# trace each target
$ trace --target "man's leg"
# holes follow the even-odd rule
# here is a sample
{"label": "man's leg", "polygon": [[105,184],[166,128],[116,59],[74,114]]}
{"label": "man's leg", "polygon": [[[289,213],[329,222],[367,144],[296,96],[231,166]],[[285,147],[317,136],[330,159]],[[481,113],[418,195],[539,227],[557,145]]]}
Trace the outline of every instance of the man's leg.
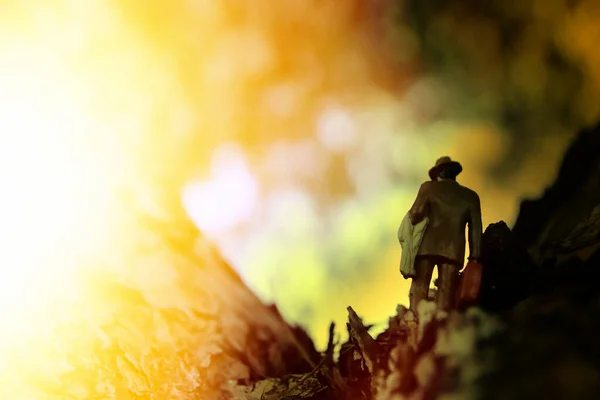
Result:
{"label": "man's leg", "polygon": [[438,264],[439,280],[438,291],[436,297],[436,301],[439,309],[449,311],[454,308],[455,299],[458,281],[459,267],[453,264],[446,263]]}
{"label": "man's leg", "polygon": [[410,292],[410,309],[416,313],[419,302],[424,299],[428,299],[429,287],[435,264],[433,260],[425,257],[417,257],[415,261],[415,267],[416,277],[412,280]]}

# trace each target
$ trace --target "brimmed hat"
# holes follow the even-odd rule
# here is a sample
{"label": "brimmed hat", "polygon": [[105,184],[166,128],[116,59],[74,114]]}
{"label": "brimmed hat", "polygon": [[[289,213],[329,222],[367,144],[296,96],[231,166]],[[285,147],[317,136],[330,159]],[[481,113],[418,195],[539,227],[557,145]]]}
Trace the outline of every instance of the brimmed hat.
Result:
{"label": "brimmed hat", "polygon": [[453,169],[456,175],[460,174],[462,172],[462,168],[461,164],[452,160],[449,156],[445,156],[440,158],[436,161],[435,166],[429,170],[429,175],[432,180],[437,180],[437,179],[442,168],[449,168]]}

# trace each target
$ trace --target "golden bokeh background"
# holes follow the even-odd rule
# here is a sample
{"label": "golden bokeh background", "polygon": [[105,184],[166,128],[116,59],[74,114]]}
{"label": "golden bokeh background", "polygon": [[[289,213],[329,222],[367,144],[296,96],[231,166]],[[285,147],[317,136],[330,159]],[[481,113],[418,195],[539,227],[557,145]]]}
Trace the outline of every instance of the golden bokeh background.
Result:
{"label": "golden bokeh background", "polygon": [[[395,231],[437,157],[447,154],[464,164],[460,182],[481,193],[484,225],[502,219],[513,222],[522,196],[536,196],[553,178],[566,145],[578,128],[595,122],[600,113],[600,53],[595,50],[600,36],[600,6],[597,1],[529,0],[510,5],[496,0],[484,6],[475,1],[363,1],[259,0],[247,1],[61,1],[0,1],[0,151],[3,278],[0,283],[5,321],[2,344],[9,346],[27,330],[45,329],[50,323],[54,303],[83,290],[69,279],[96,264],[108,265],[107,254],[116,253],[130,235],[128,218],[116,204],[128,197],[143,205],[144,198],[162,198],[167,205],[181,200],[193,221],[219,246],[250,287],[266,301],[274,301],[287,319],[306,326],[321,348],[325,343],[328,323],[334,319],[342,331],[350,304],[370,323],[384,323],[399,302],[406,304],[408,284],[398,272],[400,252]],[[154,285],[168,274],[167,266],[145,267],[145,284]],[[114,273],[132,273],[113,262]]]}

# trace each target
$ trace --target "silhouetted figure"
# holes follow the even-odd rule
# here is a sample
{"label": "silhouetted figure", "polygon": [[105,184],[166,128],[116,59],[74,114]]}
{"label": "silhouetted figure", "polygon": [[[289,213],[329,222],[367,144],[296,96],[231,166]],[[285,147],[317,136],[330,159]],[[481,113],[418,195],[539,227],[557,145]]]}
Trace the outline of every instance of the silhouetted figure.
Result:
{"label": "silhouetted figure", "polygon": [[413,279],[410,291],[411,309],[416,312],[417,305],[422,300],[428,298],[429,287],[434,267],[438,265],[438,290],[436,296],[436,301],[440,309],[449,310],[453,306],[459,273],[464,263],[465,249],[465,229],[468,224],[469,230],[469,260],[479,262],[482,231],[481,213],[479,196],[474,191],[457,183],[456,178],[462,171],[462,166],[448,157],[441,157],[429,172],[431,181],[422,184],[416,199],[409,212],[409,217],[413,226],[428,216],[429,222],[415,259],[415,269],[416,275]]}

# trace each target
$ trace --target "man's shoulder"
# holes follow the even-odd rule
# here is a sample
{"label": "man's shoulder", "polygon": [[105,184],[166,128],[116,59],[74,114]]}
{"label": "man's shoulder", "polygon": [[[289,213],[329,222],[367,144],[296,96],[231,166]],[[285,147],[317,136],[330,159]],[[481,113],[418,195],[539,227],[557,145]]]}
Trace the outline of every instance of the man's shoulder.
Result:
{"label": "man's shoulder", "polygon": [[461,189],[465,194],[467,196],[473,199],[473,200],[477,200],[479,199],[479,195],[475,191],[468,187],[461,185],[460,184]]}
{"label": "man's shoulder", "polygon": [[421,188],[422,191],[438,193],[447,191],[447,190],[451,189],[449,186],[440,181],[426,181],[422,183]]}
{"label": "man's shoulder", "polygon": [[453,182],[431,181],[426,181],[421,184],[421,190],[436,191],[442,191],[444,192],[448,191],[456,193],[457,191],[463,195],[463,196],[475,199],[479,198],[478,194],[473,190],[466,186],[464,186],[459,183],[455,181]]}
{"label": "man's shoulder", "polygon": [[423,192],[430,190],[432,186],[431,184],[434,183],[431,181],[424,181],[420,186],[420,191]]}

